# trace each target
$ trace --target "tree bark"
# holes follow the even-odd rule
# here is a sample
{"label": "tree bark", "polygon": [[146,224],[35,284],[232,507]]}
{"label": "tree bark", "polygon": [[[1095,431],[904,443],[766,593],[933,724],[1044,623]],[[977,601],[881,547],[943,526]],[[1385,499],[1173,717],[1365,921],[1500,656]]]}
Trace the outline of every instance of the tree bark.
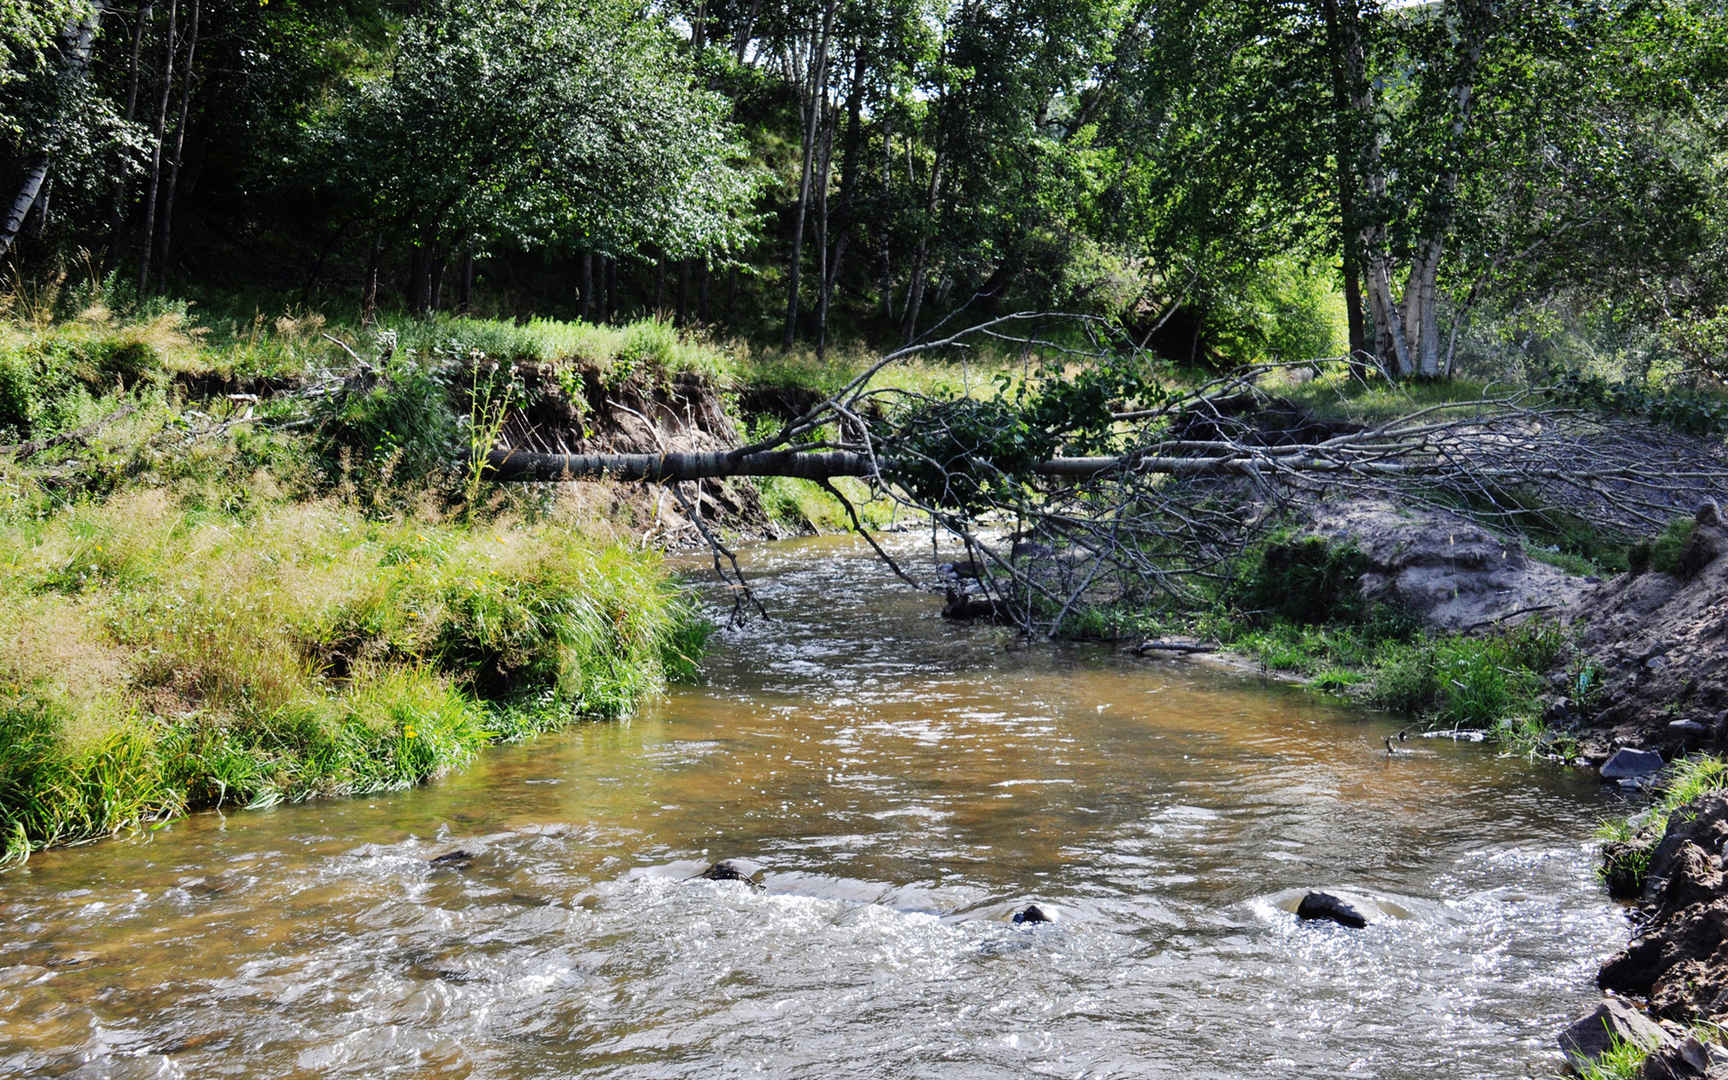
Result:
{"label": "tree bark", "polygon": [[[0,259],[4,259],[10,252],[47,180],[52,158],[50,151],[45,148],[31,158],[20,190],[0,227]],[[87,75],[93,45],[105,5],[97,2],[79,23],[66,27],[65,34],[68,44],[66,56],[66,77],[72,81],[80,81]],[[48,137],[50,143],[59,135],[57,130]],[[56,125],[64,121],[57,118]]]}
{"label": "tree bark", "polygon": [[165,40],[162,85],[152,147],[150,179],[146,197],[138,289],[141,296],[149,293],[156,233],[156,219],[161,180],[162,153],[173,81],[174,61],[177,49],[177,32],[178,0],[170,0],[168,24]]}
{"label": "tree bark", "polygon": [[471,250],[463,251],[460,262],[458,301],[458,312],[465,315],[471,310],[472,302],[474,271],[474,256]]}
{"label": "tree bark", "polygon": [[[153,0],[140,0],[137,12],[137,20],[132,39],[129,67],[127,101],[123,117],[126,124],[131,124],[135,117],[140,84],[142,45],[146,28],[153,17]],[[121,257],[124,248],[120,240],[125,217],[124,202],[126,185],[118,184],[113,196],[108,233],[107,263],[112,264]]]}
{"label": "tree bark", "polygon": [[940,185],[944,163],[939,154],[933,162],[927,193],[926,206],[927,221],[920,232],[912,263],[902,328],[904,342],[911,343],[915,338],[926,286],[930,228],[940,199]]}
{"label": "tree bark", "polygon": [[591,321],[594,308],[593,302],[594,280],[594,257],[592,252],[585,252],[580,256],[579,279],[579,287],[580,293],[578,311],[579,318],[584,321]]}
{"label": "tree bark", "polygon": [[165,277],[169,272],[172,249],[173,217],[185,143],[186,128],[189,117],[189,105],[194,89],[195,59],[199,36],[201,1],[192,0],[191,24],[184,68],[182,95],[176,128],[174,153],[164,197],[160,244],[161,248],[160,262],[161,272]]}
{"label": "tree bark", "polygon": [[1350,107],[1349,73],[1345,55],[1345,37],[1338,0],[1323,0],[1331,67],[1335,138],[1334,153],[1336,162],[1339,212],[1339,245],[1347,317],[1349,353],[1353,356],[1367,351],[1368,345],[1363,318],[1360,272],[1360,230],[1356,221],[1355,162],[1358,153],[1357,140],[1352,137],[1355,116]]}
{"label": "tree bark", "polygon": [[360,323],[362,327],[369,327],[375,323],[377,315],[377,299],[382,251],[382,233],[375,231],[370,250],[363,293]]}
{"label": "tree bark", "polygon": [[818,128],[827,98],[826,71],[833,21],[838,5],[836,0],[827,4],[820,29],[813,32],[807,76],[801,89],[803,94],[802,157],[799,189],[794,212],[794,227],[788,269],[787,305],[782,345],[789,350],[796,338],[803,241],[817,147]]}

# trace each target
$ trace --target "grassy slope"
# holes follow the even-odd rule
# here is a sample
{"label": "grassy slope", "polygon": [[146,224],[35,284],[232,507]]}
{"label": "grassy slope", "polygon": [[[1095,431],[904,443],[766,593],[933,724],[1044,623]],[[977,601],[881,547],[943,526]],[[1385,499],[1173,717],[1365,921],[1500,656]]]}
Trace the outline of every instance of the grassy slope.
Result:
{"label": "grassy slope", "polygon": [[123,321],[98,308],[61,323],[15,323],[0,330],[0,445],[86,432],[62,445],[0,454],[0,864],[38,847],[103,836],[132,824],[218,804],[245,805],[410,785],[460,763],[487,741],[530,734],[581,716],[619,716],[699,652],[702,631],[653,555],[578,534],[540,508],[485,510],[451,505],[452,478],[436,477],[417,487],[349,483],[354,475],[388,469],[399,448],[377,461],[361,446],[337,468],[305,402],[183,401],[172,375],[249,365],[263,349],[310,367],[315,338],[304,322],[272,329],[253,342],[215,342],[173,309]]}

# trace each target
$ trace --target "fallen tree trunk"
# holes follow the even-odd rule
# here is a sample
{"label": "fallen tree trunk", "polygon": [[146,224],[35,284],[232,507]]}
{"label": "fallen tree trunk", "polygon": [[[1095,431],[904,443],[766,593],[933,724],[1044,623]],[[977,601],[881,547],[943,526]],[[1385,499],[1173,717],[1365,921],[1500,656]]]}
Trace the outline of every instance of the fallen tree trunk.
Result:
{"label": "fallen tree trunk", "polygon": [[817,480],[840,476],[870,476],[870,461],[865,455],[845,452],[814,453],[781,451],[738,454],[727,452],[647,454],[554,454],[495,450],[488,454],[489,477],[501,481],[550,481],[603,478],[664,482],[692,481],[740,476],[783,476]]}
{"label": "fallen tree trunk", "polygon": [[[867,477],[874,474],[869,456],[850,452],[725,452],[645,454],[554,454],[496,449],[488,454],[488,475],[496,481],[552,481],[607,478],[659,482],[677,482],[745,476],[781,476],[817,480],[846,476]],[[1131,455],[1124,457],[1057,457],[1032,467],[1036,475],[1055,478],[1089,478],[1129,464],[1138,472],[1201,476],[1241,475],[1254,469],[1255,461],[1235,458],[1153,457]]]}

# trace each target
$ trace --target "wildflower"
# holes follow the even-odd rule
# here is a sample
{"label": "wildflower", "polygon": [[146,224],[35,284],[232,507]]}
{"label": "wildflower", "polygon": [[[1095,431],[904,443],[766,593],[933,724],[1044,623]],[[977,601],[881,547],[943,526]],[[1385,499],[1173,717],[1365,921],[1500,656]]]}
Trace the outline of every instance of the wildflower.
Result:
{"label": "wildflower", "polygon": [[411,724],[407,724],[404,729],[404,737],[408,739],[412,739],[416,737],[417,733],[415,727]]}

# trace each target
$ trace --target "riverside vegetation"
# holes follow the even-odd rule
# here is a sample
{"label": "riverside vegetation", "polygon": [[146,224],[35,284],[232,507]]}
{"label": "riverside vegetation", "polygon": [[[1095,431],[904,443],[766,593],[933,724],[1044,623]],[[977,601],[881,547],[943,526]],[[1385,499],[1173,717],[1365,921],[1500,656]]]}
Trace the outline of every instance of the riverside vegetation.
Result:
{"label": "riverside vegetation", "polygon": [[[0,837],[7,863],[43,846],[76,842],[203,807],[243,806],[412,785],[462,762],[483,744],[555,728],[576,716],[622,716],[665,678],[690,676],[706,630],[651,553],[525,500],[464,503],[458,441],[476,418],[456,416],[420,345],[410,340],[369,386],[319,396],[187,395],[199,379],[317,379],[294,366],[314,350],[304,325],[245,332],[217,345],[172,307],[121,320],[96,303],[65,322],[18,322],[0,332],[0,437],[12,440],[0,469]],[[619,364],[661,365],[680,357],[649,354],[640,341],[673,342],[650,326],[599,338]],[[463,350],[496,347],[497,327],[463,326]],[[421,328],[423,342],[448,341],[442,329]]]}
{"label": "riverside vegetation", "polygon": [[[667,675],[689,674],[704,631],[647,551],[624,542],[625,522],[551,501],[543,491],[490,489],[473,462],[497,437],[507,413],[528,407],[527,371],[575,407],[582,432],[603,421],[584,403],[622,388],[693,376],[739,413],[741,398],[764,387],[801,399],[832,393],[865,364],[866,354],[764,352],[736,342],[720,348],[652,319],[614,327],[569,322],[391,318],[367,337],[313,315],[192,318],[185,305],[154,301],[119,316],[101,286],[25,302],[0,337],[0,436],[12,440],[0,479],[0,588],[4,588],[0,821],[7,859],[207,806],[248,805],[413,784],[459,763],[485,742],[538,732],[579,715],[620,716]],[[1519,750],[1565,751],[1538,722],[1542,675],[1564,659],[1590,678],[1558,627],[1539,622],[1485,637],[1435,633],[1393,607],[1363,601],[1349,584],[1363,568],[1354,548],[1283,532],[1247,551],[1215,593],[1212,612],[1184,615],[1180,624],[1319,687],[1447,726],[1485,729]],[[931,360],[892,366],[882,377],[934,398],[984,393],[1017,376],[999,354],[960,365]],[[754,482],[768,515],[794,529],[846,527],[837,503],[810,481],[771,476]],[[1070,635],[1121,637],[1165,624],[1170,612],[1088,610]],[[1633,557],[1663,564],[1684,540],[1676,531]],[[737,416],[740,433],[766,430],[774,419]],[[885,523],[880,506],[863,502],[867,524]],[[1377,409],[1371,392],[1350,407]]]}
{"label": "riverside vegetation", "polygon": [[[818,395],[843,385],[866,363],[863,352],[759,352],[740,342],[721,348],[651,318],[612,327],[578,322],[390,317],[363,333],[313,315],[191,314],[185,302],[129,303],[99,281],[79,290],[14,293],[0,340],[0,866],[45,846],[80,842],[190,811],[405,787],[463,763],[481,745],[552,729],[578,716],[624,716],[666,678],[691,678],[709,628],[639,539],[627,510],[487,484],[474,460],[531,403],[530,377],[577,412],[571,424],[583,436],[603,425],[589,401],[693,377],[735,415],[745,388]],[[801,531],[849,524],[833,499],[809,481],[774,476],[754,481],[772,528]],[[966,394],[985,372],[944,363],[904,363],[882,377],[925,393]],[[873,525],[887,520],[855,481],[840,480]],[[735,416],[740,432],[770,425],[771,418]]]}

